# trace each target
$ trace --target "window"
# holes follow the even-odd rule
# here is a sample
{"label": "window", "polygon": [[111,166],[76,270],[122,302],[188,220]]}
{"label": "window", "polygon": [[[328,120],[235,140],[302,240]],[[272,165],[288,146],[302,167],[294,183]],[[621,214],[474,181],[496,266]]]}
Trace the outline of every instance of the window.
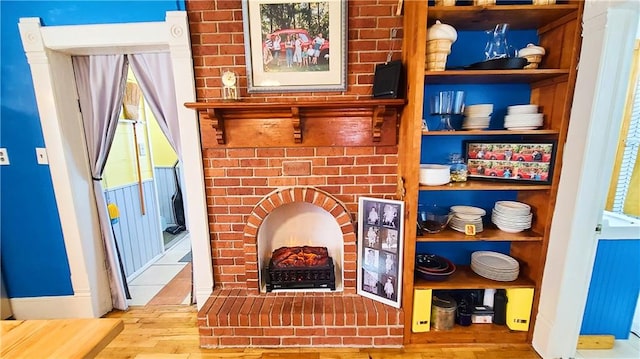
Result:
{"label": "window", "polygon": [[606,209],[612,212],[640,218],[640,164],[638,160],[638,150],[640,146],[640,83],[638,75],[640,65],[639,56],[640,39],[635,45],[633,64],[623,121],[614,170],[609,192]]}

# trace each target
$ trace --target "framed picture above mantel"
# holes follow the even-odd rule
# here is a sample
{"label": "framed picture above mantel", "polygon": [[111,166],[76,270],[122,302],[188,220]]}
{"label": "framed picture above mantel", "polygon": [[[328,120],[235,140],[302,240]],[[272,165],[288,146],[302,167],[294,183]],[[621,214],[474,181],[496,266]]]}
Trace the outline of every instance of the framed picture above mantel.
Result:
{"label": "framed picture above mantel", "polygon": [[301,1],[297,0],[243,0],[243,14],[244,36],[248,89],[248,93],[267,92],[297,92],[346,91],[347,59],[347,9],[346,0]]}

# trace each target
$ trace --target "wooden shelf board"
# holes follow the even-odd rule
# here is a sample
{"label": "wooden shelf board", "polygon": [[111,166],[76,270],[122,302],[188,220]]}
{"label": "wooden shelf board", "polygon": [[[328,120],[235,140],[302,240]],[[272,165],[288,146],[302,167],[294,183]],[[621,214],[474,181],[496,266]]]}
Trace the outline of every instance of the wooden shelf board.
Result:
{"label": "wooden shelf board", "polygon": [[522,331],[512,331],[506,325],[486,324],[473,324],[467,327],[456,325],[450,330],[438,331],[432,330],[428,332],[418,333],[411,333],[410,344],[455,343],[465,344],[478,343],[496,343],[496,338],[499,338],[499,343],[526,343],[528,332]]}
{"label": "wooden shelf board", "polygon": [[414,282],[414,289],[421,289],[447,290],[458,289],[481,289],[494,288],[498,289],[511,288],[534,288],[535,284],[532,280],[522,277],[510,282],[495,281],[482,277],[474,272],[467,266],[457,266],[456,271],[445,281],[428,281],[416,276]]}
{"label": "wooden shelf board", "polygon": [[403,99],[358,99],[356,100],[342,100],[320,101],[315,100],[301,101],[292,101],[288,100],[280,102],[269,102],[248,100],[234,101],[219,101],[188,103],[184,103],[185,107],[198,110],[219,109],[225,110],[242,111],[258,110],[262,113],[277,110],[289,111],[291,107],[304,108],[309,108],[314,110],[331,109],[347,110],[365,108],[371,108],[377,106],[403,107],[406,101]]}
{"label": "wooden shelf board", "polygon": [[579,6],[576,2],[571,4],[537,5],[505,5],[483,6],[432,6],[428,7],[427,15],[428,19],[428,26],[433,25],[437,19],[444,23],[451,25],[459,31],[464,30],[483,30],[492,29],[496,24],[505,22],[505,19],[513,18],[517,18],[517,21],[508,21],[512,29],[538,29],[571,14],[576,14]]}
{"label": "wooden shelf board", "polygon": [[465,182],[451,183],[438,186],[430,186],[420,185],[418,190],[425,191],[436,191],[465,190],[520,190],[549,190],[552,186],[548,184],[537,184],[502,182],[497,181],[495,182],[489,180],[485,181],[479,181],[469,180]]}
{"label": "wooden shelf board", "polygon": [[567,77],[569,73],[569,69],[518,69],[514,70],[456,70],[434,71],[425,71],[425,84],[481,84],[504,83],[530,83],[562,77]]}
{"label": "wooden shelf board", "polygon": [[446,229],[438,233],[432,234],[427,234],[415,238],[417,242],[456,242],[460,241],[464,242],[475,241],[506,241],[510,242],[517,241],[543,241],[543,235],[530,230],[517,233],[510,233],[502,231],[496,228],[487,228],[485,227],[483,231],[473,236],[468,236],[463,233],[450,229]]}
{"label": "wooden shelf board", "polygon": [[499,136],[508,135],[558,135],[560,131],[556,130],[543,129],[535,130],[496,130],[488,129],[486,130],[472,130],[450,131],[422,131],[422,136],[486,136],[501,135]]}

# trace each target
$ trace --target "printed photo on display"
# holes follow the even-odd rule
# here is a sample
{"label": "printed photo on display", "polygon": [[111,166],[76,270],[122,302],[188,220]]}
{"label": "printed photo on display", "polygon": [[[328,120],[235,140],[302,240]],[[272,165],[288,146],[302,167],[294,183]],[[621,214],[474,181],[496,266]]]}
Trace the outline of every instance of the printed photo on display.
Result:
{"label": "printed photo on display", "polygon": [[398,231],[400,224],[400,206],[395,204],[364,201],[363,240],[361,258],[363,258],[362,275],[362,290],[384,299],[395,301],[398,297],[398,265],[399,261],[398,252]]}

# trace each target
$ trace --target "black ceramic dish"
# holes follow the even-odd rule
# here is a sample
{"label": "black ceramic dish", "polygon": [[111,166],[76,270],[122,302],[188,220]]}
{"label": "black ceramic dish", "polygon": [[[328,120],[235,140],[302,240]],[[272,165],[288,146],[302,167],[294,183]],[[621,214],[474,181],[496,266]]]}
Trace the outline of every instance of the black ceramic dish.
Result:
{"label": "black ceramic dish", "polygon": [[455,272],[456,266],[449,260],[443,257],[431,254],[417,254],[416,259],[415,274],[422,279],[430,281],[443,281],[449,278],[449,276]]}
{"label": "black ceramic dish", "polygon": [[464,67],[464,69],[471,70],[494,70],[517,69],[523,69],[528,63],[527,59],[519,57],[513,57],[509,58],[505,58],[493,59],[475,63],[468,66]]}
{"label": "black ceramic dish", "polygon": [[438,256],[433,254],[417,254],[416,257],[416,266],[431,272],[443,272],[449,270],[449,265],[447,260],[443,257]]}

